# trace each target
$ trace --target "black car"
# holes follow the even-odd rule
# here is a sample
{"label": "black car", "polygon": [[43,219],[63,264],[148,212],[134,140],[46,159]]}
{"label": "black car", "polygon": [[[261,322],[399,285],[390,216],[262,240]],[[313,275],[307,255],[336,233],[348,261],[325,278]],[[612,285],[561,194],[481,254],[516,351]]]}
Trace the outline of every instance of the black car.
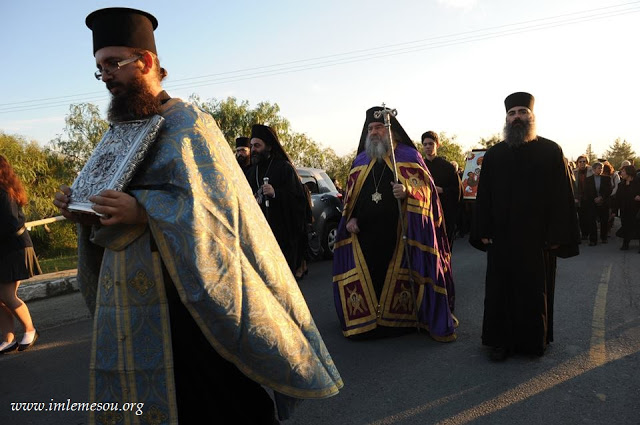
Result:
{"label": "black car", "polygon": [[314,221],[314,228],[320,238],[322,249],[321,255],[325,258],[332,258],[337,229],[342,213],[343,206],[342,197],[329,177],[324,170],[306,167],[296,167],[297,171],[303,184],[308,188],[311,196],[312,209]]}

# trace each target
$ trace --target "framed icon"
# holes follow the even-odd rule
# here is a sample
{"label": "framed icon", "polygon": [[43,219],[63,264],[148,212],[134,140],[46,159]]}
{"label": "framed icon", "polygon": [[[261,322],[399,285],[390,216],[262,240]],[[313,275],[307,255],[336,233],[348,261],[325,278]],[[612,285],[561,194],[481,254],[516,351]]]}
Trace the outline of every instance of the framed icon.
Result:
{"label": "framed icon", "polygon": [[486,149],[474,149],[467,154],[464,171],[462,178],[463,192],[463,199],[471,200],[475,200],[481,172],[483,158],[486,152]]}
{"label": "framed icon", "polygon": [[159,115],[155,115],[149,119],[129,121],[112,124],[104,135],[99,143],[71,186],[72,194],[68,209],[75,212],[89,213],[99,215],[91,208],[92,204],[88,198],[108,189],[120,191],[124,190],[155,140],[164,122],[164,118]]}

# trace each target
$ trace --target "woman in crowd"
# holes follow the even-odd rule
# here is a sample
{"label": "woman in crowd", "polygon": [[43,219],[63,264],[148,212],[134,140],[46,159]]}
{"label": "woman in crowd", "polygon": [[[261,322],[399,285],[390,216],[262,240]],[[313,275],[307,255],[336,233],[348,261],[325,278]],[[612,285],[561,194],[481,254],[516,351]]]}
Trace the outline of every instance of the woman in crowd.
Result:
{"label": "woman in crowd", "polygon": [[602,175],[607,176],[611,179],[612,189],[610,201],[611,208],[610,213],[608,224],[608,229],[610,233],[613,226],[615,217],[617,215],[617,211],[615,210],[613,204],[617,190],[617,187],[620,181],[620,178],[617,172],[614,172],[614,168],[606,159],[603,163]]}
{"label": "woman in crowd", "polygon": [[[24,225],[25,220],[22,208],[27,202],[26,193],[21,183],[6,158],[0,155],[0,330],[3,338],[0,343],[0,354],[8,353],[15,350],[22,351],[29,349],[38,338],[38,333],[33,324],[27,305],[18,297],[17,292],[20,281],[41,273],[29,234]],[[14,327],[14,315],[24,328],[24,334],[22,340],[18,343],[16,339]]]}
{"label": "woman in crowd", "polygon": [[623,167],[620,173],[620,179],[615,199],[615,205],[620,211],[620,215],[622,226],[616,235],[623,238],[623,244],[620,250],[628,250],[631,239],[640,239],[639,219],[638,215],[640,210],[640,180],[636,178],[636,169],[631,164]]}

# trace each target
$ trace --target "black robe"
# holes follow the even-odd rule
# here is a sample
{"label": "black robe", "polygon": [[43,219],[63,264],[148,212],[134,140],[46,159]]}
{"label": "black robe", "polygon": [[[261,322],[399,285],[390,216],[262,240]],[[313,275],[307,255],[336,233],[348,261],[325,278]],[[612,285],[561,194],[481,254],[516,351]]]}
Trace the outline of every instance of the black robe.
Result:
{"label": "black robe", "polygon": [[[366,178],[357,200],[351,218],[358,218],[358,226],[360,230],[358,238],[372,281],[376,296],[380,299],[390,261],[394,253],[398,237],[399,213],[398,200],[394,197],[391,183],[394,181],[393,171],[387,166],[385,161],[375,163],[372,170]],[[383,196],[378,202],[372,201],[372,196],[376,191]]]}
{"label": "black robe", "polygon": [[[554,142],[540,137],[514,149],[505,142],[492,146],[484,157],[476,202],[476,213],[470,241],[474,247],[488,251],[482,341],[485,345],[510,348],[518,352],[542,355],[548,343],[553,340],[553,305],[557,256],[565,258],[577,255],[580,239],[570,174],[561,148]],[[493,242],[485,247],[480,238],[490,238]]]}
{"label": "black robe", "polygon": [[[275,193],[275,198],[268,197],[263,199],[260,206],[268,222],[292,272],[295,272],[301,252],[299,245],[303,239],[301,235],[306,234],[306,206],[308,201],[297,172],[291,163],[282,159],[274,158],[273,160],[269,159],[249,168],[246,174],[248,180],[254,194],[257,194],[263,183],[263,177],[269,177],[269,184],[273,186]],[[269,207],[266,206],[265,199],[269,200]]]}
{"label": "black robe", "polygon": [[635,196],[640,195],[640,179],[636,176],[627,186],[626,181],[620,181],[615,197],[614,205],[615,209],[619,209],[620,213],[621,227],[615,235],[623,238],[625,244],[628,244],[631,239],[640,239],[640,217],[638,217],[640,209],[640,202],[635,200]]}
{"label": "black robe", "polygon": [[438,194],[443,211],[448,240],[452,243],[456,225],[458,208],[461,197],[462,189],[460,179],[453,165],[445,159],[437,156],[432,160],[428,160],[425,155],[424,161],[429,171],[436,186],[442,187],[443,193]]}

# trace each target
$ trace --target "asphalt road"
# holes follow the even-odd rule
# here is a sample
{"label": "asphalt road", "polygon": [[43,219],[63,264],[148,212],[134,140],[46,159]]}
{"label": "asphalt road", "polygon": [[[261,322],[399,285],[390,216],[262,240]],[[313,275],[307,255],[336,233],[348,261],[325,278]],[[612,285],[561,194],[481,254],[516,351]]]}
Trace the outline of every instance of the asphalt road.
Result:
{"label": "asphalt road", "polygon": [[[331,262],[311,263],[309,275],[300,283],[304,296],[345,383],[340,395],[324,400],[304,401],[286,425],[377,424],[640,424],[640,255],[636,244],[627,252],[619,251],[618,240],[594,247],[582,245],[582,255],[559,261],[556,292],[555,341],[543,357],[513,357],[502,363],[490,362],[480,342],[485,264],[484,254],[471,248],[465,239],[455,243],[453,263],[457,302],[456,313],[460,321],[457,342],[437,343],[423,333],[388,339],[355,342],[343,338],[336,320],[331,287]],[[0,356],[0,424],[86,424],[86,414],[77,412],[11,412],[11,403],[20,402],[87,402],[91,324],[79,293],[30,303],[35,322],[43,333],[33,351]]]}

